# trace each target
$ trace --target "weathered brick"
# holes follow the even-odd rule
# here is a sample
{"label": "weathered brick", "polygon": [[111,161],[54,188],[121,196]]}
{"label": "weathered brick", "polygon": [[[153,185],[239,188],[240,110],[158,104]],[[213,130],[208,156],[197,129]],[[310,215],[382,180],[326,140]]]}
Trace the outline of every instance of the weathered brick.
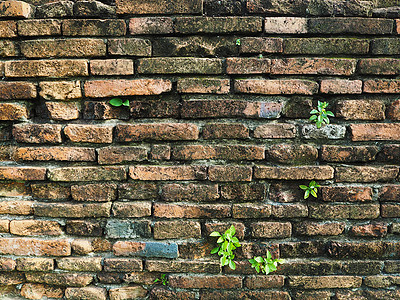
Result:
{"label": "weathered brick", "polygon": [[399,198],[400,194],[400,186],[398,185],[383,185],[380,191],[379,198],[380,201],[397,202]]}
{"label": "weathered brick", "polygon": [[170,275],[169,278],[170,286],[173,287],[188,288],[186,289],[195,288],[202,288],[210,289],[219,288],[222,286],[226,289],[242,288],[242,277],[238,276],[215,275],[211,276],[200,276],[178,275]]}
{"label": "weathered brick", "polygon": [[135,256],[148,257],[171,258],[178,258],[178,245],[174,243],[149,242],[145,243],[137,242],[125,241],[117,241],[113,246],[113,251],[116,256]]}
{"label": "weathered brick", "polygon": [[305,139],[313,139],[317,140],[326,139],[332,139],[334,140],[341,139],[345,138],[346,130],[346,126],[342,125],[329,124],[329,125],[322,126],[321,128],[317,128],[314,124],[307,124],[302,127],[302,134]]}
{"label": "weathered brick", "polygon": [[372,188],[370,187],[346,186],[347,187],[335,186],[325,186],[320,188],[322,193],[322,200],[326,202],[367,202],[372,201]]}
{"label": "weathered brick", "polygon": [[362,277],[350,276],[318,276],[320,277],[314,276],[289,276],[289,286],[302,288],[305,289],[313,289],[336,288],[351,288],[360,287],[362,283]]}
{"label": "weathered brick", "polygon": [[18,56],[19,54],[19,52],[16,43],[12,41],[8,40],[0,40],[0,57],[9,57]]}
{"label": "weathered brick", "polygon": [[71,245],[73,253],[73,254],[78,255],[86,255],[94,251],[94,248],[91,241],[86,239],[76,239],[72,241]]}
{"label": "weathered brick", "polygon": [[[167,95],[165,99],[153,98],[158,100],[151,100],[146,96],[146,100],[132,101],[130,104],[130,117],[133,118],[178,118],[179,116],[180,104],[173,96]],[[121,119],[121,113],[117,118]]]}
{"label": "weathered brick", "polygon": [[117,39],[108,39],[108,53],[112,55],[124,55],[135,56],[146,57],[151,56],[152,52],[152,46],[150,41],[146,39],[132,38],[121,38]]}
{"label": "weathered brick", "polygon": [[336,294],[336,298],[339,300],[351,299],[351,298],[363,300],[374,299],[383,299],[387,298],[388,299],[400,299],[400,291],[396,290],[357,290],[353,291],[349,290],[344,290],[346,291],[337,291]]}
{"label": "weathered brick", "polygon": [[39,85],[40,89],[40,93],[39,93],[41,97],[47,100],[63,100],[78,99],[82,97],[80,85],[80,81],[62,81],[60,82],[40,82]]}
{"label": "weathered brick", "polygon": [[16,37],[17,35],[17,23],[16,21],[12,21],[6,20],[8,21],[0,21],[0,37],[3,38],[7,38]]}
{"label": "weathered brick", "polygon": [[387,118],[391,119],[392,120],[400,120],[400,100],[395,100],[397,101],[392,102],[388,107],[386,112]]}
{"label": "weathered brick", "polygon": [[356,226],[352,226],[350,229],[350,233],[354,235],[354,236],[369,237],[383,237],[387,235],[388,229],[386,224],[382,223],[373,223],[369,224]]}
{"label": "weathered brick", "polygon": [[14,154],[14,158],[17,160],[34,161],[48,161],[52,160],[61,161],[95,161],[96,159],[95,153],[94,149],[87,148],[67,147],[18,147]]}
{"label": "weathered brick", "polygon": [[214,201],[219,198],[218,185],[214,184],[184,184],[170,183],[172,184],[167,184],[162,187],[161,197],[164,201],[179,202],[183,201],[196,202],[205,202]]}
{"label": "weathered brick", "polygon": [[158,188],[156,184],[155,183],[141,182],[135,182],[133,183],[126,183],[119,185],[118,190],[118,194],[120,199],[134,199],[139,200],[150,199],[154,199],[158,198]]}
{"label": "weathered brick", "polygon": [[111,201],[117,199],[117,186],[114,184],[100,183],[102,184],[97,184],[75,185],[71,186],[71,194],[73,199],[77,201]]}
{"label": "weathered brick", "polygon": [[164,0],[160,2],[161,1],[150,0],[152,1],[138,0],[133,1],[131,0],[119,0],[116,2],[117,14],[197,14],[202,13],[203,7],[202,1],[198,0],[179,0],[171,4],[167,1]]}
{"label": "weathered brick", "polygon": [[0,180],[19,180],[23,181],[38,180],[45,180],[46,178],[46,168],[36,167],[0,167]]}
{"label": "weathered brick", "polygon": [[103,232],[103,229],[100,222],[96,221],[78,220],[71,220],[66,222],[66,233],[70,235],[89,236],[102,236]]}
{"label": "weathered brick", "polygon": [[299,94],[310,95],[314,94],[318,92],[318,83],[313,81],[296,79],[277,79],[273,80],[255,79],[240,79],[235,81],[234,87],[236,92],[244,93],[257,94],[277,95],[286,94]]}
{"label": "weathered brick", "polygon": [[273,179],[296,180],[302,180],[306,179],[313,180],[321,180],[332,179],[334,176],[334,169],[329,166],[310,166],[288,167],[280,167],[260,166],[256,166],[254,172],[254,178],[261,179]]}
{"label": "weathered brick", "polygon": [[227,74],[265,74],[270,73],[271,69],[271,60],[263,58],[253,58],[231,57],[226,59],[227,67],[227,71],[226,69]]}
{"label": "weathered brick", "polygon": [[24,200],[21,201],[1,201],[0,204],[0,214],[21,215],[28,215],[32,214],[33,210],[32,208],[34,203],[30,201]]}
{"label": "weathered brick", "polygon": [[[218,263],[209,261],[200,262],[194,261],[176,261],[154,260],[146,260],[146,269],[151,272],[159,271],[166,272],[170,272],[205,273],[220,273],[220,267]],[[160,298],[163,299],[165,298]]]}
{"label": "weathered brick", "polygon": [[37,94],[36,87],[33,83],[23,82],[2,82],[4,81],[0,82],[0,99],[3,100],[27,99],[32,99],[36,98]]}
{"label": "weathered brick", "polygon": [[64,20],[62,26],[63,35],[70,36],[120,36],[125,35],[126,31],[126,25],[124,20],[117,20],[113,19],[103,20],[83,20],[76,19],[72,20]]}
{"label": "weathered brick", "polygon": [[251,233],[252,237],[257,238],[283,238],[290,237],[292,233],[292,224],[288,222],[287,223],[273,222],[260,222],[256,223],[253,223],[250,225],[251,229]]}
{"label": "weathered brick", "polygon": [[79,143],[112,143],[112,133],[113,127],[110,126],[86,125],[70,124],[72,125],[67,125],[64,129],[64,133],[72,142]]}
{"label": "weathered brick", "polygon": [[210,33],[225,33],[223,34],[232,33],[253,33],[262,31],[262,18],[258,17],[180,17],[175,19],[174,28],[177,33],[189,34]]}
{"label": "weathered brick", "polygon": [[70,188],[67,186],[65,186],[53,183],[46,183],[38,184],[34,183],[36,184],[31,184],[32,194],[34,198],[44,199],[61,200],[68,199],[70,196]]}
{"label": "weathered brick", "polygon": [[30,60],[8,61],[5,64],[5,73],[7,77],[51,77],[58,78],[65,77],[84,76],[88,76],[88,64],[86,60]]}
{"label": "weathered brick", "polygon": [[54,260],[50,258],[18,258],[16,262],[17,264],[17,270],[22,271],[42,271],[40,272],[47,271],[52,271],[54,268]]}
{"label": "weathered brick", "polygon": [[240,300],[249,299],[268,299],[283,300],[287,300],[291,299],[288,292],[280,291],[245,291],[241,290],[231,291],[222,291],[202,290],[200,296],[201,294],[201,300],[209,300],[218,299],[222,300],[237,299],[242,299]]}
{"label": "weathered brick", "polygon": [[70,120],[74,120],[79,118],[80,111],[79,104],[75,102],[68,103],[58,102],[45,102],[43,106],[37,107],[37,114],[41,114],[45,117],[50,119],[63,121]]}
{"label": "weathered brick", "polygon": [[18,103],[0,103],[0,121],[8,121],[25,120],[30,117],[29,116],[29,112],[26,106],[26,105]]}
{"label": "weathered brick", "polygon": [[383,120],[385,117],[385,106],[382,101],[376,100],[345,100],[337,102],[337,117],[342,117],[346,120]]}
{"label": "weathered brick", "polygon": [[96,98],[105,97],[122,96],[145,95],[157,95],[165,92],[169,92],[172,88],[172,84],[170,80],[156,79],[136,79],[132,80],[105,80],[87,81],[84,86],[85,92],[85,96],[90,97]]}
{"label": "weathered brick", "polygon": [[91,120],[94,119],[106,120],[111,119],[115,119],[126,120],[130,118],[130,114],[129,110],[125,106],[115,107],[109,104],[109,101],[86,101],[84,104],[83,114],[83,118]]}
{"label": "weathered brick", "polygon": [[30,283],[26,283],[22,286],[21,291],[21,296],[22,296],[29,299],[40,299],[44,297],[45,296],[49,298],[57,298],[61,299],[63,297],[64,293],[63,289],[59,287],[53,287],[46,285],[42,284]]}
{"label": "weathered brick", "polygon": [[106,300],[107,298],[107,291],[105,288],[95,287],[84,287],[82,288],[67,288],[65,291],[65,298],[69,300],[77,300],[81,299],[94,300]]}
{"label": "weathered brick", "polygon": [[129,22],[129,30],[132,35],[149,34],[153,35],[154,34],[173,34],[173,19],[168,17],[139,17],[137,18],[131,18]]}
{"label": "weathered brick", "polygon": [[277,144],[270,147],[266,150],[266,159],[270,161],[287,164],[296,164],[311,163],[316,161],[318,157],[318,151],[315,147],[308,145],[283,144]]}
{"label": "weathered brick", "polygon": [[[24,277],[22,273],[12,272],[14,273],[1,273],[0,276],[0,280],[1,284],[6,286],[9,285],[15,285],[20,284],[24,282]],[[3,293],[5,292],[3,291],[2,291]],[[6,292],[5,294],[7,294]]]}
{"label": "weathered brick", "polygon": [[183,118],[217,118],[228,117],[255,118],[272,119],[279,118],[281,112],[283,108],[283,103],[274,101],[262,102],[261,101],[251,102],[237,99],[231,100],[225,100],[187,100],[183,102],[182,110],[181,113]]}
{"label": "weathered brick", "polygon": [[132,179],[139,180],[206,180],[206,168],[202,166],[136,166],[129,168],[129,175]]}
{"label": "weathered brick", "polygon": [[63,40],[53,39],[51,40],[45,39],[41,40],[22,41],[21,45],[21,52],[25,57],[34,58],[61,57],[89,57],[104,56],[106,53],[106,46],[103,40],[99,39],[67,39]]}
{"label": "weathered brick", "polygon": [[183,93],[204,93],[221,94],[225,94],[229,93],[230,89],[230,79],[208,78],[183,78],[178,80],[177,87],[178,92]]}
{"label": "weathered brick", "polygon": [[308,32],[308,21],[306,18],[294,17],[266,17],[264,20],[264,32],[271,34],[304,34]]}
{"label": "weathered brick", "polygon": [[26,273],[26,279],[28,282],[41,283],[45,283],[50,285],[63,286],[74,286],[81,287],[89,285],[93,280],[93,276],[88,274],[78,273],[46,273],[39,272],[35,273]]}
{"label": "weathered brick", "polygon": [[134,74],[134,65],[133,60],[129,59],[109,59],[105,60],[90,60],[90,73],[93,75],[108,75],[106,76],[115,75],[130,75]]}
{"label": "weathered brick", "polygon": [[400,266],[399,261],[390,260],[386,260],[384,264],[384,271],[387,273],[398,273],[400,269]]}
{"label": "weathered brick", "polygon": [[315,58],[286,58],[282,59],[272,59],[271,74],[292,74],[329,75],[344,75],[348,76],[354,74],[356,69],[356,65],[357,61],[353,59],[337,59]]}
{"label": "weathered brick", "polygon": [[68,258],[60,258],[56,260],[58,268],[63,270],[72,271],[93,272],[97,272],[102,270],[102,258],[100,257],[87,257],[83,258],[77,257],[72,257]]}
{"label": "weathered brick", "polygon": [[137,69],[138,73],[145,74],[212,74],[223,74],[223,65],[221,59],[209,58],[182,58],[164,57],[162,58],[151,58],[139,59]]}
{"label": "weathered brick", "polygon": [[368,59],[361,59],[359,62],[358,68],[360,73],[363,74],[367,74],[388,75],[396,75],[400,73],[400,60],[398,59],[380,58],[370,58]]}
{"label": "weathered brick", "polygon": [[61,131],[62,125],[46,124],[16,124],[13,128],[13,135],[16,141],[20,142],[29,143],[62,143]]}
{"label": "weathered brick", "polygon": [[210,166],[208,172],[209,180],[212,181],[221,181],[225,182],[234,181],[251,181],[252,179],[252,167],[250,166]]}
{"label": "weathered brick", "polygon": [[112,5],[107,5],[99,1],[79,1],[75,3],[74,8],[74,15],[80,17],[96,17],[94,18],[103,17],[114,18],[116,15],[115,7],[111,6]]}
{"label": "weathered brick", "polygon": [[61,21],[57,20],[22,20],[17,22],[18,28],[18,35],[23,36],[52,36],[61,35]]}
{"label": "weathered brick", "polygon": [[282,288],[284,285],[284,276],[280,275],[262,276],[257,276],[253,275],[251,276],[247,276],[245,279],[244,283],[245,287],[246,287],[250,289],[261,289],[278,288]]}
{"label": "weathered brick", "polygon": [[73,16],[73,7],[74,3],[71,1],[59,1],[57,2],[45,3],[42,5],[37,6],[36,11],[36,17],[39,18],[56,18],[69,17]]}
{"label": "weathered brick", "polygon": [[2,1],[0,4],[0,17],[5,18],[29,18],[33,16],[34,12],[34,8],[28,3],[21,1],[17,1],[10,0],[6,1]]}
{"label": "weathered brick", "polygon": [[254,137],[257,138],[265,138],[269,139],[282,138],[295,138],[296,136],[297,130],[295,125],[291,124],[287,124],[281,123],[283,124],[276,123],[278,124],[269,124],[261,125],[255,128],[254,133]]}
{"label": "weathered brick", "polygon": [[277,218],[292,218],[307,217],[308,215],[308,208],[306,205],[299,203],[295,203],[291,204],[287,204],[273,205],[272,208],[272,215]]}
{"label": "weathered brick", "polygon": [[372,54],[377,55],[393,55],[398,54],[400,53],[399,48],[400,43],[400,39],[396,38],[378,38],[373,40],[372,41],[371,46],[371,50]]}
{"label": "weathered brick", "polygon": [[34,208],[34,214],[37,216],[58,217],[69,218],[79,218],[102,217],[109,217],[111,208],[111,202],[96,204],[92,203],[86,204],[59,203],[46,203],[42,202],[40,203],[35,203]]}
{"label": "weathered brick", "polygon": [[338,204],[313,204],[309,206],[309,218],[320,219],[375,219],[379,217],[380,208],[379,205],[373,204],[360,204],[356,205]]}
{"label": "weathered brick", "polygon": [[245,225],[242,223],[237,222],[233,223],[205,223],[204,226],[204,234],[205,236],[209,236],[212,232],[217,231],[221,233],[223,233],[227,230],[233,225],[234,226],[236,231],[235,236],[239,239],[243,239],[245,234]]}
{"label": "weathered brick", "polygon": [[330,94],[361,94],[362,92],[362,81],[360,80],[355,80],[335,79],[331,80],[327,79],[328,80],[322,80],[320,84],[320,89],[321,93]]}
{"label": "weathered brick", "polygon": [[106,258],[104,261],[104,270],[108,272],[119,271],[119,272],[124,271],[122,272],[142,271],[143,269],[143,265],[141,260],[137,259],[131,259],[111,258]]}
{"label": "weathered brick", "polygon": [[263,53],[279,53],[283,51],[283,39],[279,38],[252,37],[240,38],[240,53],[252,53],[256,54]]}
{"label": "weathered brick", "polygon": [[369,50],[369,40],[365,39],[345,38],[288,38],[283,41],[284,54],[303,54],[326,55],[331,54],[335,55],[342,54],[367,54]]}
{"label": "weathered brick", "polygon": [[115,217],[124,218],[135,218],[147,216],[151,216],[151,209],[152,205],[151,202],[142,202],[137,201],[133,202],[114,202],[113,205],[112,210],[113,214]]}
{"label": "weathered brick", "polygon": [[71,167],[57,168],[49,169],[48,176],[51,181],[87,181],[122,180],[126,180],[126,173],[124,167],[110,166],[105,167]]}
{"label": "weathered brick", "polygon": [[381,207],[381,216],[385,218],[396,218],[400,216],[400,205],[396,204],[382,204]]}
{"label": "weathered brick", "polygon": [[288,242],[280,244],[280,258],[294,257],[292,258],[299,257],[304,257],[313,258],[325,255],[326,252],[325,247],[325,242],[319,241],[303,241],[299,242]]}
{"label": "weathered brick", "polygon": [[165,218],[214,218],[216,217],[220,218],[231,217],[231,205],[219,204],[171,204],[155,203],[153,206],[154,211],[153,213],[154,217]]}
{"label": "weathered brick", "polygon": [[168,145],[152,145],[151,150],[149,154],[149,158],[151,159],[158,160],[169,160],[171,156],[171,147]]}
{"label": "weathered brick", "polygon": [[253,219],[268,218],[271,214],[271,206],[269,205],[255,204],[248,203],[250,204],[245,203],[247,204],[234,204],[232,210],[232,215],[234,218],[241,219],[249,219],[247,218]]}
{"label": "weathered brick", "polygon": [[198,239],[201,238],[201,227],[199,222],[178,220],[180,221],[159,221],[154,223],[153,231],[154,233],[154,239],[158,240],[159,239],[187,239],[194,238]]}
{"label": "weathered brick", "polygon": [[[8,220],[0,220],[0,232],[5,233],[9,233],[10,231],[10,221]],[[0,266],[2,261],[0,259]],[[7,261],[6,264],[7,266]],[[1,266],[0,268],[1,270]]]}
{"label": "weathered brick", "polygon": [[324,145],[321,149],[321,158],[323,161],[336,162],[366,162],[375,160],[377,155],[379,151],[378,147],[374,146],[344,146],[328,145]]}
{"label": "weathered brick", "polygon": [[398,124],[375,123],[373,124],[351,124],[350,127],[352,135],[352,141],[362,141],[385,140],[400,140],[400,125]]}
{"label": "weathered brick", "polygon": [[204,125],[202,132],[203,139],[245,139],[249,138],[249,130],[244,124],[238,123],[209,123]]}
{"label": "weathered brick", "polygon": [[5,197],[11,197],[26,196],[31,195],[31,188],[23,183],[13,182],[7,183],[9,182],[5,183],[0,183],[0,196]]}
{"label": "weathered brick", "polygon": [[215,146],[211,145],[179,145],[174,147],[173,148],[172,155],[173,159],[180,160],[214,159],[235,160],[260,160],[264,159],[264,147],[255,146],[247,145],[219,145]]}
{"label": "weathered brick", "polygon": [[316,297],[321,300],[327,300],[331,299],[332,293],[329,291],[319,291],[313,290],[311,291],[298,291],[293,294],[293,299],[296,299],[311,300]]}
{"label": "weathered brick", "polygon": [[393,20],[383,19],[360,18],[334,17],[329,18],[310,18],[308,25],[308,33],[327,34],[348,34],[371,35],[376,35],[391,34],[393,30]]}
{"label": "weathered brick", "polygon": [[10,224],[10,233],[15,235],[26,236],[54,235],[61,235],[63,232],[61,227],[59,223],[55,221],[28,220],[13,220]]}
{"label": "weathered brick", "polygon": [[346,225],[344,222],[336,222],[320,223],[308,221],[303,222],[295,224],[295,230],[296,234],[308,236],[336,236],[341,234],[344,232]]}
{"label": "weathered brick", "polygon": [[267,188],[265,184],[255,183],[251,184],[247,184],[233,183],[234,184],[224,185],[221,188],[221,197],[226,200],[245,201],[254,201],[263,202],[265,198]]}
{"label": "weathered brick", "polygon": [[399,93],[400,91],[400,80],[390,79],[375,79],[371,80],[366,80],[364,83],[363,93]]}
{"label": "weathered brick", "polygon": [[70,243],[66,240],[43,240],[28,238],[0,238],[0,252],[1,254],[33,256],[68,256],[71,254],[71,250]]}
{"label": "weathered brick", "polygon": [[[135,299],[142,298],[146,297],[147,293],[147,290],[140,286],[132,286],[130,287],[124,287],[111,289],[109,290],[109,294],[110,300],[122,300]],[[117,0],[121,2],[124,0]],[[125,2],[129,2],[129,0],[128,1]]]}
{"label": "weathered brick", "polygon": [[131,147],[110,147],[97,149],[98,155],[98,160],[99,164],[113,164],[126,162],[137,161],[142,161],[147,159],[147,149],[140,147]]}

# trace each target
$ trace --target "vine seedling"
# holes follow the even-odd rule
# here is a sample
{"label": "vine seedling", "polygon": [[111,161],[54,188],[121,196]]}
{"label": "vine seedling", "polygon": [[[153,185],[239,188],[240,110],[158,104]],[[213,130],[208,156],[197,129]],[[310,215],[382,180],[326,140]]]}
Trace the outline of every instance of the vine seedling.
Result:
{"label": "vine seedling", "polygon": [[309,186],[303,185],[298,186],[303,190],[305,191],[304,198],[305,199],[307,199],[308,198],[310,194],[314,197],[317,198],[317,193],[318,189],[317,188],[321,186],[317,184],[314,180],[309,183]]}
{"label": "vine seedling", "polygon": [[167,274],[161,274],[160,278],[155,279],[154,282],[155,283],[160,282],[163,284],[161,285],[167,286],[169,282],[168,281],[166,275]]}
{"label": "vine seedling", "polygon": [[313,109],[310,113],[312,116],[308,119],[312,122],[315,122],[317,127],[317,128],[321,128],[323,126],[321,125],[330,124],[329,116],[334,118],[334,114],[330,111],[325,110],[329,104],[326,102],[322,102],[318,101],[318,105],[317,109]]}
{"label": "vine seedling", "polygon": [[261,272],[266,274],[266,275],[277,270],[278,264],[283,264],[285,260],[281,259],[272,259],[272,255],[271,255],[270,251],[267,250],[267,255],[268,256],[264,257],[259,256],[249,260],[249,261],[254,269],[259,273]]}
{"label": "vine seedling", "polygon": [[236,40],[236,45],[239,46],[241,45],[241,40],[239,39]]}
{"label": "vine seedling", "polygon": [[113,106],[117,107],[121,106],[125,106],[129,107],[130,106],[130,102],[129,100],[125,100],[125,101],[119,98],[114,98],[110,100],[109,103]]}
{"label": "vine seedling", "polygon": [[229,229],[225,231],[225,233],[221,235],[219,232],[213,232],[209,235],[213,237],[218,237],[217,244],[218,242],[218,247],[212,249],[211,254],[219,253],[217,255],[221,256],[220,261],[220,266],[224,266],[228,265],[231,269],[236,270],[236,265],[233,260],[235,256],[232,252],[238,247],[242,247],[238,240],[235,236],[236,230],[233,224]]}

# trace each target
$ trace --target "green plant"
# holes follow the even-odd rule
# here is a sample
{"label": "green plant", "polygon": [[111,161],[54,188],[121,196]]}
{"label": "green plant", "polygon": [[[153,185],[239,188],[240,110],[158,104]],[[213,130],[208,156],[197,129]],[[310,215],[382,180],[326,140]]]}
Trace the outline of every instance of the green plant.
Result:
{"label": "green plant", "polygon": [[264,257],[259,256],[249,260],[249,261],[254,269],[259,273],[261,272],[266,274],[266,275],[277,270],[278,264],[283,264],[285,260],[281,259],[272,259],[272,257],[271,253],[267,250],[267,255],[268,256]]}
{"label": "green plant", "polygon": [[261,54],[259,54],[258,58],[261,59],[263,59],[263,55]]}
{"label": "green plant", "polygon": [[169,283],[167,279],[166,274],[161,274],[160,278],[155,279],[154,282],[155,283],[160,282],[165,286],[169,284],[167,283]]}
{"label": "green plant", "polygon": [[236,45],[239,46],[241,45],[241,40],[239,39],[236,40]]}
{"label": "green plant", "polygon": [[213,237],[218,237],[217,244],[218,242],[218,247],[212,249],[211,254],[219,253],[217,255],[221,256],[220,261],[220,266],[224,266],[228,265],[231,269],[236,270],[236,265],[233,260],[235,256],[232,252],[238,247],[242,247],[238,240],[235,236],[236,230],[233,224],[228,230],[227,229],[223,235],[218,232],[213,232],[209,235]]}
{"label": "green plant", "polygon": [[109,103],[113,106],[117,107],[121,106],[125,106],[129,107],[130,106],[130,102],[129,100],[125,100],[125,101],[119,98],[114,98],[110,100]]}
{"label": "green plant", "polygon": [[318,105],[317,109],[313,109],[310,113],[312,116],[308,119],[311,121],[316,123],[317,128],[321,128],[322,125],[330,123],[329,116],[334,117],[334,115],[331,111],[327,111],[326,109],[329,104],[326,102],[322,102],[318,101]]}
{"label": "green plant", "polygon": [[298,186],[303,190],[305,191],[304,195],[304,199],[306,199],[308,198],[310,194],[314,197],[317,198],[317,188],[321,186],[317,184],[314,180],[309,183],[309,186],[303,185]]}

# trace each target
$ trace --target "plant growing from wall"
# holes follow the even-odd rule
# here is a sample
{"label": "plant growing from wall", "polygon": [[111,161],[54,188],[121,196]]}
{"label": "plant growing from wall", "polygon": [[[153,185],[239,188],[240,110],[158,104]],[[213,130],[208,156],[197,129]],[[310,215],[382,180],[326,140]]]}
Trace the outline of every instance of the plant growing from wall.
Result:
{"label": "plant growing from wall", "polygon": [[222,234],[216,231],[211,233],[210,236],[214,237],[218,237],[217,243],[219,247],[212,249],[211,254],[219,253],[217,255],[221,256],[220,261],[220,266],[224,266],[228,265],[231,269],[236,270],[236,265],[233,260],[235,256],[232,252],[238,247],[242,247],[238,240],[235,236],[236,230],[233,225]]}
{"label": "plant growing from wall", "polygon": [[310,113],[312,115],[309,119],[311,122],[315,122],[317,127],[317,128],[321,128],[323,124],[324,125],[330,124],[329,116],[334,118],[334,114],[330,111],[327,111],[326,108],[330,105],[326,102],[322,102],[318,101],[318,105],[317,109],[313,109]]}
{"label": "plant growing from wall", "polygon": [[281,259],[272,259],[272,255],[271,255],[270,251],[267,250],[267,255],[268,256],[264,257],[259,256],[249,260],[252,266],[257,272],[258,273],[265,273],[266,275],[277,270],[278,264],[283,264],[285,260]]}
{"label": "plant growing from wall", "polygon": [[161,282],[162,285],[167,286],[169,282],[168,282],[166,274],[161,274],[160,278],[155,279],[154,282],[155,283]]}
{"label": "plant growing from wall", "polygon": [[109,101],[110,105],[117,107],[124,106],[130,107],[128,106],[130,106],[130,102],[129,100],[125,100],[125,101],[119,98],[114,98]]}
{"label": "plant growing from wall", "polygon": [[320,185],[315,182],[314,180],[310,182],[308,186],[304,185],[300,185],[299,187],[303,190],[305,191],[304,194],[304,199],[307,199],[310,195],[310,193],[313,197],[317,198],[318,187],[320,187]]}

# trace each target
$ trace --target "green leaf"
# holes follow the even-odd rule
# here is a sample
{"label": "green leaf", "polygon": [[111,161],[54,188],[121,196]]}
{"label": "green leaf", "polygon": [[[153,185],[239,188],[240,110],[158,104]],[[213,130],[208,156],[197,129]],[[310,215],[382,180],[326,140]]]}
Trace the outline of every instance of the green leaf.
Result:
{"label": "green leaf", "polygon": [[217,243],[223,243],[224,242],[224,238],[223,237],[219,237],[219,240],[218,238]]}
{"label": "green leaf", "polygon": [[221,247],[217,247],[211,250],[211,254],[214,254],[218,252],[220,248]]}
{"label": "green leaf", "polygon": [[129,107],[130,105],[130,101],[129,100],[125,100],[122,104],[124,105],[122,106],[126,106]]}
{"label": "green leaf", "polygon": [[314,186],[316,185],[316,181],[312,180],[309,184],[310,188],[312,186]]}
{"label": "green leaf", "polygon": [[210,235],[210,236],[215,237],[219,237],[222,235],[220,233],[215,231],[216,232],[212,232]]}
{"label": "green leaf", "polygon": [[260,257],[255,257],[255,261],[259,263],[262,263],[263,262],[263,258],[259,256]]}
{"label": "green leaf", "polygon": [[260,267],[261,266],[257,265],[256,264],[255,269],[257,272],[258,274],[260,271]]}
{"label": "green leaf", "polygon": [[269,250],[267,250],[267,260],[273,259],[272,258],[272,256]]}
{"label": "green leaf", "polygon": [[257,262],[253,259],[250,259],[249,261],[252,265],[256,263]]}
{"label": "green leaf", "polygon": [[304,185],[300,185],[299,187],[303,190],[307,190],[308,188],[308,187]]}
{"label": "green leaf", "polygon": [[232,225],[229,229],[228,231],[231,236],[234,236],[236,232],[236,230],[234,226]]}
{"label": "green leaf", "polygon": [[306,190],[305,192],[304,199],[307,199],[308,198],[310,194],[310,190]]}
{"label": "green leaf", "polygon": [[318,110],[314,109],[309,113],[312,114],[318,114],[319,113]]}
{"label": "green leaf", "polygon": [[220,259],[220,265],[223,266],[225,265],[226,261],[226,257],[224,256],[223,255]]}
{"label": "green leaf", "polygon": [[270,270],[267,264],[266,266],[265,264],[264,268],[264,272],[267,276],[270,272]]}
{"label": "green leaf", "polygon": [[239,39],[236,40],[236,45],[239,46],[241,45],[241,40]]}
{"label": "green leaf", "polygon": [[231,259],[229,262],[229,267],[233,270],[237,269],[236,268],[236,266],[235,261],[234,263]]}
{"label": "green leaf", "polygon": [[317,115],[314,115],[310,117],[309,120],[312,121],[316,120],[317,119]]}
{"label": "green leaf", "polygon": [[317,121],[316,124],[317,128],[321,128],[322,124],[321,122]]}
{"label": "green leaf", "polygon": [[118,98],[114,98],[109,101],[109,103],[113,106],[119,107],[119,106],[123,105],[123,103],[122,99]]}
{"label": "green leaf", "polygon": [[326,113],[327,116],[335,117],[336,116],[332,113],[334,112],[328,111]]}
{"label": "green leaf", "polygon": [[154,283],[156,283],[160,281],[162,281],[158,278],[154,280]]}
{"label": "green leaf", "polygon": [[318,197],[316,192],[314,191],[316,190],[311,190],[310,192],[312,196],[314,196],[316,199]]}

